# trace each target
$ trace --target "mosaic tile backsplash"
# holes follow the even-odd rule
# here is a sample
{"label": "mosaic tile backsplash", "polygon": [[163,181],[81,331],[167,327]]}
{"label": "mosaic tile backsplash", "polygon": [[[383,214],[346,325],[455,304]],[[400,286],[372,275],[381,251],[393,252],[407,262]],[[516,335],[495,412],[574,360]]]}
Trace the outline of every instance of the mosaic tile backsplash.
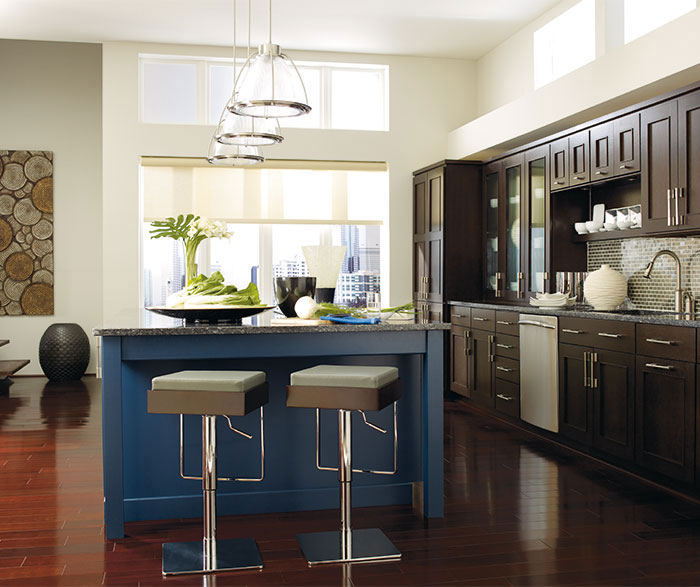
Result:
{"label": "mosaic tile backsplash", "polygon": [[697,309],[700,296],[700,237],[667,237],[653,238],[649,237],[592,242],[588,243],[587,264],[589,272],[599,269],[602,264],[607,264],[619,271],[628,279],[628,298],[622,306],[651,309],[673,310],[677,278],[675,261],[666,255],[659,258],[655,263],[649,280],[641,277],[648,263],[659,250],[668,249],[677,254],[681,262],[683,289],[691,288]]}

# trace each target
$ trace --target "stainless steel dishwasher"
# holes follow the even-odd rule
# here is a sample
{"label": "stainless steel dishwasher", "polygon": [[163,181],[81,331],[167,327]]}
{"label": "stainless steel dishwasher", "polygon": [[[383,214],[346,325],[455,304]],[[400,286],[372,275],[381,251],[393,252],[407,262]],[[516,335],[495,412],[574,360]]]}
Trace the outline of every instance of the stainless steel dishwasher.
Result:
{"label": "stainless steel dishwasher", "polygon": [[558,320],[555,316],[527,315],[521,314],[519,318],[520,352],[520,415],[522,420],[539,427],[554,432],[558,432]]}

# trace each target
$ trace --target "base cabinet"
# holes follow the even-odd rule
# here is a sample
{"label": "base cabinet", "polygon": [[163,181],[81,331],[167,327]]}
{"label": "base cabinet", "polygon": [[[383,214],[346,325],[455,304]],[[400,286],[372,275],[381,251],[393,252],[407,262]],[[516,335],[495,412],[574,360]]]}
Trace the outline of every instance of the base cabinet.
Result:
{"label": "base cabinet", "polygon": [[494,397],[492,385],[494,368],[494,358],[493,354],[494,334],[487,331],[473,329],[471,338],[472,344],[471,356],[473,368],[472,381],[471,398],[478,403],[484,406],[492,408],[494,405]]}
{"label": "base cabinet", "polygon": [[471,362],[470,358],[471,350],[471,332],[469,328],[453,324],[450,331],[450,390],[463,396],[469,398],[471,397]]}
{"label": "base cabinet", "polygon": [[695,364],[638,355],[636,369],[637,384],[636,391],[636,460],[639,465],[651,470],[681,481],[692,482],[694,478],[695,454],[695,411],[696,401]]}

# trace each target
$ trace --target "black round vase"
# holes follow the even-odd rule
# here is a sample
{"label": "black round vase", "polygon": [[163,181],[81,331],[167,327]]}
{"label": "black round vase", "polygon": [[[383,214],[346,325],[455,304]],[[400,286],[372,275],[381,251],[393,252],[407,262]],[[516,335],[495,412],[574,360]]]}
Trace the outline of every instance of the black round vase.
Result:
{"label": "black round vase", "polygon": [[285,316],[290,317],[296,317],[295,306],[296,302],[302,297],[307,296],[314,297],[316,286],[316,277],[302,276],[289,276],[285,277],[276,277],[274,282],[275,298],[278,306]]}
{"label": "black round vase", "polygon": [[52,381],[64,381],[80,379],[84,374],[90,360],[90,346],[88,337],[81,327],[74,323],[57,323],[50,325],[41,338],[39,348],[39,362],[42,369],[47,378]]}

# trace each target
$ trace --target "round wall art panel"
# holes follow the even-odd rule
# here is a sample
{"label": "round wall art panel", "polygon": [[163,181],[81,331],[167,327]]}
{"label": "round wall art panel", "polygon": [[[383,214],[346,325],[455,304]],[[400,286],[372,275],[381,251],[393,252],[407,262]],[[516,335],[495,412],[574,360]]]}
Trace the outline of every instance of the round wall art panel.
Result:
{"label": "round wall art panel", "polygon": [[53,236],[53,153],[48,151],[0,150],[0,315],[50,315],[54,313]]}

